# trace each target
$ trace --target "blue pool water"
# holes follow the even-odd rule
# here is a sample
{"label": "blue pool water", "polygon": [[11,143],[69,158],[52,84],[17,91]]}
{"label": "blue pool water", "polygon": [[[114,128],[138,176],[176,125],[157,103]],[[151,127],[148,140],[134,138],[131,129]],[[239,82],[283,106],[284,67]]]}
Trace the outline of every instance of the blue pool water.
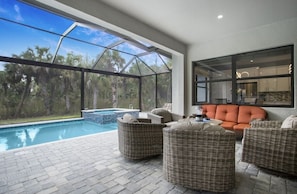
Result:
{"label": "blue pool water", "polygon": [[73,120],[71,121],[55,122],[42,124],[38,124],[22,126],[14,127],[0,128],[0,151],[3,151],[23,147],[55,141],[81,136],[97,133],[114,130],[118,129],[116,123],[111,123],[102,125],[90,121],[80,120]]}
{"label": "blue pool water", "polygon": [[120,111],[116,109],[112,109],[114,110],[102,110],[98,111],[100,110],[94,111],[94,114],[106,115],[110,114],[114,114],[115,111]]}

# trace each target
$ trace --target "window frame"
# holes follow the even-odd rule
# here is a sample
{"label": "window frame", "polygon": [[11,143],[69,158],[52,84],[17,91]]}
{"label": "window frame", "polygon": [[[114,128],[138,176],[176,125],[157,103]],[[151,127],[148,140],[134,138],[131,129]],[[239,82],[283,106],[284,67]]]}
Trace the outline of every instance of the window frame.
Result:
{"label": "window frame", "polygon": [[[290,78],[290,86],[289,84],[290,90],[287,92],[290,92],[289,104],[264,104],[256,103],[251,105],[255,106],[268,107],[286,107],[290,108],[294,107],[294,49],[294,45],[287,45],[284,46],[254,51],[225,56],[214,58],[196,61],[192,61],[192,105],[199,105],[207,103],[211,103],[216,104],[210,98],[206,98],[206,102],[199,101],[199,96],[197,92],[198,85],[203,82],[197,80],[199,79],[196,77],[200,74],[196,73],[200,70],[195,69],[200,67],[199,63],[205,63],[208,61],[216,60],[219,61],[224,58],[230,57],[231,66],[230,69],[232,72],[231,78],[223,79],[214,79],[212,80],[206,79],[205,82],[206,85],[210,84],[214,82],[222,82],[230,81],[232,82],[231,91],[236,91],[239,84],[245,81],[250,81],[257,80],[257,81],[271,78],[275,79],[282,78],[286,78],[284,77]],[[237,67],[236,63],[239,57],[245,55],[251,55],[263,52],[272,52],[275,50],[287,49],[286,48],[290,51],[291,69],[291,73],[285,74],[277,74],[277,73],[269,75],[262,75],[247,77],[236,78],[237,69],[242,69]],[[237,93],[233,92],[231,94],[231,100],[230,104],[242,104],[237,101]],[[205,96],[207,96],[211,89],[207,88]],[[257,96],[259,96],[260,91],[258,88],[257,92]],[[277,65],[274,67],[281,67],[281,65]],[[263,91],[260,92],[265,93]]]}

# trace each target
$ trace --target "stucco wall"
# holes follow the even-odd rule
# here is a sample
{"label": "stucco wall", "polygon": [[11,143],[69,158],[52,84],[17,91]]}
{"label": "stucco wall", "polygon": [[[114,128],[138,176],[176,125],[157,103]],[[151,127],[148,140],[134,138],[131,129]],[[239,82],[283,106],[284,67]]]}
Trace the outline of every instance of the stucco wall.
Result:
{"label": "stucco wall", "polygon": [[[292,44],[294,44],[295,75],[297,71],[296,63],[297,59],[297,18],[291,19],[252,29],[218,40],[214,40],[210,42],[206,42],[202,44],[196,45],[191,45],[188,50],[188,58],[186,74],[186,90],[189,91],[186,100],[186,110],[187,114],[195,113],[195,108],[192,104],[192,61],[194,61],[211,58],[246,52],[270,48]],[[294,96],[295,108],[273,108],[265,107],[269,115],[269,119],[283,119],[292,113],[297,115],[296,106],[296,75],[295,78],[294,83]]]}

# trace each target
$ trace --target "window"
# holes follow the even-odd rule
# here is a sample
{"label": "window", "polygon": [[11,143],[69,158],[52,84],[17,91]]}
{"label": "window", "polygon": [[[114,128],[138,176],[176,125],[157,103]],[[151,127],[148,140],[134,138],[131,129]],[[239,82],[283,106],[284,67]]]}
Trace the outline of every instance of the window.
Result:
{"label": "window", "polygon": [[280,107],[278,106],[293,107],[294,104],[293,99],[293,45],[258,51],[211,59],[193,62],[193,104],[196,105],[204,103],[211,103],[224,104],[228,103],[237,104],[245,104],[263,106]]}

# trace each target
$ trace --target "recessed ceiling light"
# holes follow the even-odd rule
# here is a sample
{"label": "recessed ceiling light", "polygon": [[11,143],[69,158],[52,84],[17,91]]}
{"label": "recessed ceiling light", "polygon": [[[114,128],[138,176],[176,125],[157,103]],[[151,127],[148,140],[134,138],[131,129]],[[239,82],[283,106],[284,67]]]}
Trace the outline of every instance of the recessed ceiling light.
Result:
{"label": "recessed ceiling light", "polygon": [[217,16],[218,19],[222,19],[223,18],[223,14],[222,16],[221,14]]}

